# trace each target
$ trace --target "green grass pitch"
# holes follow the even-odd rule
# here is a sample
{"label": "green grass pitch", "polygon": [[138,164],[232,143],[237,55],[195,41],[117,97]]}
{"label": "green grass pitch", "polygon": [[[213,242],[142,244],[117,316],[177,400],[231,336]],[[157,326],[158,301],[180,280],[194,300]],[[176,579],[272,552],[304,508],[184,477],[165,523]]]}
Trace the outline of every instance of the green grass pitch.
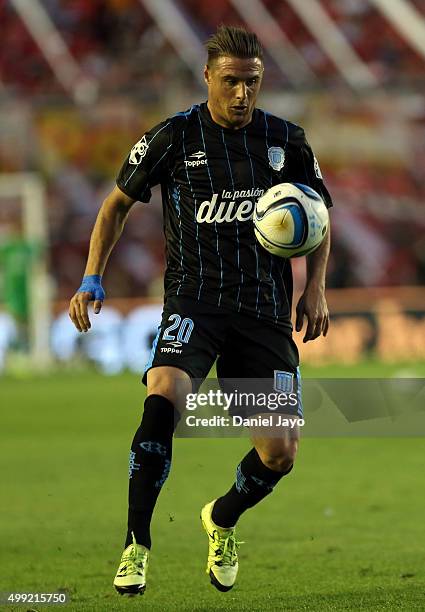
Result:
{"label": "green grass pitch", "polygon": [[[134,374],[107,378],[88,372],[81,374],[60,374],[44,378],[0,381],[1,428],[0,433],[1,494],[0,511],[0,591],[51,592],[66,588],[71,600],[64,610],[108,612],[126,610],[171,611],[230,611],[425,610],[425,498],[423,490],[425,467],[424,438],[339,439],[307,438],[302,441],[296,468],[265,501],[241,517],[237,538],[245,541],[240,550],[240,573],[236,587],[228,593],[220,593],[211,586],[205,571],[207,542],[199,522],[199,510],[204,503],[225,492],[233,481],[236,464],[249,448],[249,439],[176,439],[172,472],[162,491],[153,524],[153,547],[145,596],[127,600],[114,593],[112,582],[122,550],[126,519],[127,459],[130,440],[139,421],[143,402],[143,388]],[[43,605],[3,606],[5,610],[43,610]],[[379,366],[369,366],[357,375],[382,374]],[[344,369],[332,369],[323,374],[344,375]]]}

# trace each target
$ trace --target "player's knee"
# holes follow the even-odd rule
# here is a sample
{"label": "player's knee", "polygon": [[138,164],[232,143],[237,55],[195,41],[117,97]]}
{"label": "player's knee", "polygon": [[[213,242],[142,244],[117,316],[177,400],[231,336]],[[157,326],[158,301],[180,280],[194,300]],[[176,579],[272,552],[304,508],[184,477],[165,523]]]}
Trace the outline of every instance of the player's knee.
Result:
{"label": "player's knee", "polygon": [[292,459],[288,456],[285,455],[277,456],[266,455],[262,460],[263,464],[270,469],[274,471],[283,473],[288,472],[294,463],[294,459]]}
{"label": "player's knee", "polygon": [[177,368],[176,367],[157,367],[149,370],[147,377],[147,395],[157,395],[167,398],[177,408],[185,397],[187,393],[191,392],[192,387],[189,375],[185,372]]}
{"label": "player's knee", "polygon": [[298,447],[298,441],[294,439],[289,441],[285,440],[268,448],[264,449],[258,449],[259,456],[264,465],[270,469],[275,471],[284,473],[291,469],[295,461]]}

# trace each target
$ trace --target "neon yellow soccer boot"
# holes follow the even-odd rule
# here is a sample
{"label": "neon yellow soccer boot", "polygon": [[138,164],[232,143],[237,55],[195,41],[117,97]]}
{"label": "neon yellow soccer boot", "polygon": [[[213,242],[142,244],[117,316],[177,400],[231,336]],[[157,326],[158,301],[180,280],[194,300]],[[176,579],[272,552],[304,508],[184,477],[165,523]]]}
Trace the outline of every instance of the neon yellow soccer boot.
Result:
{"label": "neon yellow soccer boot", "polygon": [[201,514],[201,519],[203,527],[208,535],[209,545],[208,558],[206,572],[210,577],[211,583],[219,590],[224,592],[230,590],[235,583],[238,571],[238,564],[237,547],[244,542],[237,542],[235,536],[235,528],[222,528],[216,525],[211,518],[212,510],[216,499],[202,507]]}
{"label": "neon yellow soccer boot", "polygon": [[123,552],[118,570],[113,583],[117,591],[122,595],[135,595],[144,593],[146,586],[146,575],[148,566],[149,550],[144,546],[137,543],[132,532],[133,542]]}

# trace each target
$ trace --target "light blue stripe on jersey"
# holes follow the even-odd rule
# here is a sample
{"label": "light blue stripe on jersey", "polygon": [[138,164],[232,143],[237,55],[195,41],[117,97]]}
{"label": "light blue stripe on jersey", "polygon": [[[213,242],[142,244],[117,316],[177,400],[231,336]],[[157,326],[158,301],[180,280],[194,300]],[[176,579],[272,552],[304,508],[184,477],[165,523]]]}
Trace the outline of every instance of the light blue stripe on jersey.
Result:
{"label": "light blue stripe on jersey", "polygon": [[[272,274],[273,262],[273,255],[269,252],[270,264],[270,270],[269,275],[271,280],[273,284],[273,294],[274,308],[275,322],[278,319],[277,314],[276,290],[276,284]],[[264,110],[264,118],[266,129],[266,146],[268,151],[269,146],[268,135],[268,127],[267,114]],[[273,176],[271,170],[271,182],[271,186],[273,183]],[[283,278],[282,281],[283,283]]]}
{"label": "light blue stripe on jersey", "polygon": [[169,144],[166,150],[159,160],[155,163],[150,172],[152,173],[153,171],[156,167],[162,160],[165,157],[172,146],[172,144]]}
{"label": "light blue stripe on jersey", "polygon": [[191,106],[191,108],[186,111],[179,112],[172,116],[171,118],[182,116],[188,119],[188,118],[195,109],[197,110],[199,109],[199,105],[195,104]]}
{"label": "light blue stripe on jersey", "polygon": [[[208,157],[206,151],[205,140],[204,135],[201,118],[199,108],[198,111],[198,117],[200,128],[203,145],[205,155]],[[213,193],[215,191],[214,190],[209,166],[208,164],[206,165],[210,183],[211,189]]]}
{"label": "light blue stripe on jersey", "polygon": [[[223,268],[222,259],[219,248],[218,236],[217,225],[216,221],[214,221],[214,225],[216,236],[216,244],[217,252],[219,257],[220,269],[220,288],[218,302],[219,307],[221,303],[222,294],[223,280]],[[199,107],[198,108],[198,118],[200,126],[202,140],[203,144],[204,152],[207,158],[208,158],[206,150],[204,134],[202,124]],[[207,162],[207,167],[211,188],[212,195],[214,194],[214,190],[210,170]]]}
{"label": "light blue stripe on jersey", "polygon": [[232,188],[234,192],[235,190],[235,185],[229,157],[227,145],[225,141],[224,129],[221,129],[222,136],[222,140],[224,145],[228,165],[229,173],[232,185]]}
{"label": "light blue stripe on jersey", "polygon": [[[230,178],[231,179],[232,187],[233,192],[235,192],[235,185],[229,157],[227,145],[225,141],[225,136],[223,128],[221,131],[222,135],[222,138],[225,149],[228,166]],[[239,227],[237,218],[235,219],[236,227],[237,254],[237,264],[239,270],[240,268],[240,250],[239,231]],[[241,270],[241,279],[239,284],[238,289],[236,300],[239,310],[241,305],[239,300],[240,296],[241,284],[243,281],[243,273]]]}
{"label": "light blue stripe on jersey", "polygon": [[[199,264],[199,271],[200,283],[198,293],[198,301],[199,301],[203,284],[203,267],[200,247],[199,232],[199,227],[197,221],[197,200],[195,196],[190,178],[188,167],[187,167],[185,163],[186,169],[186,174],[190,190],[195,203],[194,208],[194,221],[196,229],[196,238],[198,246]],[[182,143],[184,158],[185,162],[187,158],[186,154],[185,141],[185,130],[183,130],[182,137]]]}
{"label": "light blue stripe on jersey", "polygon": [[170,186],[170,194],[169,192],[170,199],[174,204],[176,210],[180,213],[180,195],[178,186],[174,184],[174,187],[171,183]]}
{"label": "light blue stripe on jersey", "polygon": [[[282,282],[285,293],[285,298],[287,302],[288,308],[289,316],[291,316],[290,305],[288,297],[286,290],[286,286],[284,282],[283,281],[283,277],[281,273],[282,278]],[[287,145],[289,136],[289,128],[287,123],[286,120],[281,120],[284,122],[286,130],[286,136],[284,149],[286,150]],[[284,270],[287,263],[285,259],[284,258],[283,269]],[[280,272],[280,267],[279,270]],[[299,375],[299,370],[298,373]]]}
{"label": "light blue stripe on jersey", "polygon": [[[286,151],[287,142],[288,144],[289,130],[288,125],[286,120],[282,119],[278,119],[284,124],[285,128],[285,143],[284,148]],[[267,115],[271,115],[268,112],[263,110],[264,117],[266,129],[266,137],[267,147],[268,145],[268,126]]]}
{"label": "light blue stripe on jersey", "polygon": [[287,120],[281,120],[284,122],[286,130],[286,135],[284,148],[286,152],[287,143],[288,143],[289,130],[288,125],[286,121]]}
{"label": "light blue stripe on jersey", "polygon": [[[246,136],[246,127],[244,130],[244,141],[245,149],[249,159],[251,171],[252,183],[252,187],[255,188],[255,179],[253,166],[251,156],[247,145]],[[254,247],[256,259],[256,277],[259,279],[259,263],[256,238],[254,241]],[[257,286],[256,305],[257,319],[260,315],[260,310],[258,305],[259,301],[259,295],[261,280],[260,279]]]}
{"label": "light blue stripe on jersey", "polygon": [[274,311],[275,321],[276,323],[278,319],[277,314],[277,305],[276,301],[275,292],[276,287],[275,286],[275,282],[273,276],[273,257],[270,253],[270,268],[269,275],[272,281],[273,285],[273,291]]}
{"label": "light blue stripe on jersey", "polygon": [[[169,122],[163,126],[153,135],[148,144],[148,148],[149,147],[157,135],[164,129],[171,124]],[[128,185],[127,184],[134,174],[138,168],[140,164],[136,164],[135,168],[124,184],[124,185]],[[157,163],[159,163],[168,151],[171,145],[170,145],[164,154]],[[156,163],[154,167],[156,167]]]}
{"label": "light blue stripe on jersey", "polygon": [[[266,141],[267,157],[268,157],[269,142],[268,139],[268,127],[267,113],[263,110],[265,126]],[[273,173],[272,168],[269,163],[270,169],[270,188],[273,184]]]}
{"label": "light blue stripe on jersey", "polygon": [[[179,286],[176,293],[178,296],[181,286],[184,281],[186,274],[184,271],[183,250],[183,240],[182,223],[181,219],[180,198],[180,193],[177,189],[178,202],[176,202],[176,209],[178,214],[178,218],[180,234],[180,265],[182,273],[183,273],[179,283]],[[174,199],[172,192],[169,196]]]}
{"label": "light blue stripe on jersey", "polygon": [[269,276],[272,282],[273,286],[273,292],[272,292],[274,304],[274,311],[275,321],[276,323],[278,319],[277,312],[276,289],[276,284],[273,275],[272,271],[273,271],[274,256],[270,253],[268,253],[270,260],[270,267]]}

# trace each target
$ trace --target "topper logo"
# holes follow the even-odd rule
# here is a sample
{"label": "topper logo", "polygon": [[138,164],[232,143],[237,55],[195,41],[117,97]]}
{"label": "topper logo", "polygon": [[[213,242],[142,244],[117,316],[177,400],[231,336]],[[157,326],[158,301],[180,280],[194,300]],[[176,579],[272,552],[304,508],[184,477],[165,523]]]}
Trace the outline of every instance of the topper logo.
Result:
{"label": "topper logo", "polygon": [[206,153],[203,151],[197,151],[189,156],[189,158],[194,158],[193,160],[189,159],[190,160],[184,160],[185,166],[188,167],[194,167],[203,165],[207,165]]}

